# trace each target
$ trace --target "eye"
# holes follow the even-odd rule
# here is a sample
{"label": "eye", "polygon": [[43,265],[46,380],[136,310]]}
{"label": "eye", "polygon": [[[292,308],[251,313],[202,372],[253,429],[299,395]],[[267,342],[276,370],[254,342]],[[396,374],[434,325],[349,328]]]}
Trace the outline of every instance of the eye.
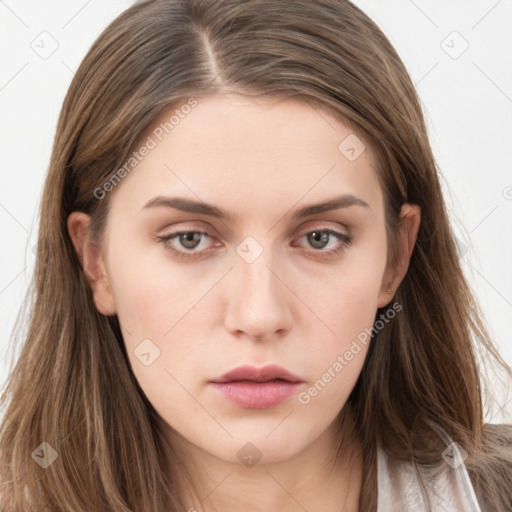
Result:
{"label": "eye", "polygon": [[162,236],[157,237],[164,245],[166,249],[173,253],[178,255],[182,258],[193,258],[205,252],[203,241],[209,238],[213,238],[209,234],[203,231],[196,231],[190,230],[188,231],[178,231]]}
{"label": "eye", "polygon": [[[197,230],[183,230],[170,233],[166,235],[157,237],[167,250],[183,259],[190,259],[202,256],[207,251],[213,248],[212,242],[208,243],[208,238],[215,242],[217,240],[205,231]],[[328,228],[319,228],[305,233],[298,238],[299,241],[305,239],[310,248],[308,252],[316,255],[321,255],[326,257],[335,256],[343,252],[351,242],[351,237],[341,232]],[[296,247],[298,244],[291,244]],[[217,246],[221,244],[217,241]],[[304,245],[299,243],[300,246]]]}
{"label": "eye", "polygon": [[340,254],[352,241],[348,235],[328,228],[320,228],[308,232],[299,237],[298,241],[305,239],[308,245],[314,249],[311,253],[326,255],[328,256]]}

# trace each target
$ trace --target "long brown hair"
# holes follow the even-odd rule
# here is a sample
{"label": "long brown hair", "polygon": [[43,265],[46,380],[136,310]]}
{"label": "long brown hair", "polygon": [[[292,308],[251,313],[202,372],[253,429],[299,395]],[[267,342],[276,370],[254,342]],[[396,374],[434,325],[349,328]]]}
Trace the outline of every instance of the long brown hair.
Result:
{"label": "long brown hair", "polygon": [[[360,511],[376,510],[376,443],[392,457],[427,465],[440,463],[444,445],[432,427],[432,420],[468,452],[466,465],[483,510],[503,511],[512,509],[511,428],[484,425],[484,384],[477,360],[481,351],[508,374],[512,372],[494,348],[461,269],[421,108],[412,82],[397,53],[380,29],[358,8],[346,0],[144,0],[133,5],[110,24],[93,45],[74,76],[61,111],[41,204],[37,264],[26,304],[29,315],[17,321],[22,346],[1,397],[5,411],[0,438],[1,508],[11,512],[26,510],[148,512],[187,510],[177,495],[174,476],[162,461],[164,442],[162,420],[142,392],[131,371],[116,316],[105,317],[96,310],[89,287],[67,231],[67,217],[75,210],[92,215],[91,235],[99,241],[108,215],[108,195],[100,200],[96,193],[126,161],[145,131],[164,109],[221,92],[299,99],[340,116],[378,154],[378,174],[385,195],[390,254],[394,258],[393,236],[402,203],[419,204],[423,213],[417,241],[406,275],[395,296],[404,310],[374,335],[364,366],[350,399],[364,453],[364,476],[360,499]],[[38,455],[48,462],[46,469],[36,464]]]}

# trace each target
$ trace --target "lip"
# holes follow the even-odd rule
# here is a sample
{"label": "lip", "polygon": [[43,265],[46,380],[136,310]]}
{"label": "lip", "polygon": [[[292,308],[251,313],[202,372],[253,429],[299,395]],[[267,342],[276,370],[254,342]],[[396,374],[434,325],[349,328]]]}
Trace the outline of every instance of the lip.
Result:
{"label": "lip", "polygon": [[304,380],[278,365],[269,365],[259,368],[253,366],[245,365],[236,368],[219,377],[212,380],[210,385],[225,398],[243,408],[260,409],[275,407],[283,402],[292,395]]}
{"label": "lip", "polygon": [[235,381],[242,381],[247,380],[255,382],[267,382],[275,379],[279,379],[294,383],[304,382],[301,378],[297,376],[280,366],[274,364],[270,364],[260,368],[249,365],[240,366],[226,373],[218,378],[214,378],[211,382],[219,383],[223,383]]}

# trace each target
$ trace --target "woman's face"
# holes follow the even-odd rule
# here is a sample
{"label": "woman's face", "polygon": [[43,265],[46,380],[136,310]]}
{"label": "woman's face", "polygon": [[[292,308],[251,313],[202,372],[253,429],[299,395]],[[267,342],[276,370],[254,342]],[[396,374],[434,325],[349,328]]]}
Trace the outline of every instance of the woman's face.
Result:
{"label": "woman's face", "polygon": [[[394,291],[389,292],[383,195],[371,160],[370,149],[337,119],[300,101],[256,101],[230,95],[199,99],[193,108],[181,109],[167,135],[161,124],[169,121],[177,107],[166,112],[143,138],[146,149],[138,151],[139,164],[105,195],[111,203],[100,259],[105,274],[92,284],[96,303],[101,313],[118,315],[132,370],[146,396],[163,419],[190,444],[224,460],[237,463],[249,455],[267,462],[284,460],[303,450],[325,433],[343,407],[362,369],[377,308],[388,304]],[[269,381],[275,374],[260,375],[268,383],[242,382],[244,374],[214,385],[227,372],[244,365],[258,368],[276,364],[295,375],[297,382]]]}

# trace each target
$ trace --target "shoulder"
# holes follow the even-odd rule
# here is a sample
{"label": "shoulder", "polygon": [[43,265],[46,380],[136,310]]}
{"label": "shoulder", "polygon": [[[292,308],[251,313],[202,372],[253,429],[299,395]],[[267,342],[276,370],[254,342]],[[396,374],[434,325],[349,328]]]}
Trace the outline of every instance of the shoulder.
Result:
{"label": "shoulder", "polygon": [[406,461],[401,461],[391,458],[379,448],[378,453],[378,512],[382,512],[390,510],[400,510],[404,512],[414,512],[432,510],[438,512],[482,512],[477,498],[463,461],[464,456],[455,443],[448,445],[443,457],[444,461],[434,468],[428,468]]}
{"label": "shoulder", "polygon": [[480,503],[485,506],[485,510],[508,511],[512,510],[512,425],[504,424],[485,424],[483,434],[482,446],[479,452],[475,454],[474,459],[468,466],[468,472]]}
{"label": "shoulder", "polygon": [[512,446],[512,424],[496,424],[488,423],[484,425],[484,444],[490,444],[498,443],[499,446],[510,449]]}
{"label": "shoulder", "polygon": [[444,440],[445,448],[441,454],[440,464],[433,467],[427,467],[391,457],[378,446],[377,453],[377,464],[378,512],[400,509],[403,512],[415,512],[429,510],[429,504],[432,511],[469,512],[481,512],[491,510],[495,512],[512,511],[512,425],[485,424],[481,449],[469,456],[464,448],[452,440],[442,428],[436,424],[435,428]]}

